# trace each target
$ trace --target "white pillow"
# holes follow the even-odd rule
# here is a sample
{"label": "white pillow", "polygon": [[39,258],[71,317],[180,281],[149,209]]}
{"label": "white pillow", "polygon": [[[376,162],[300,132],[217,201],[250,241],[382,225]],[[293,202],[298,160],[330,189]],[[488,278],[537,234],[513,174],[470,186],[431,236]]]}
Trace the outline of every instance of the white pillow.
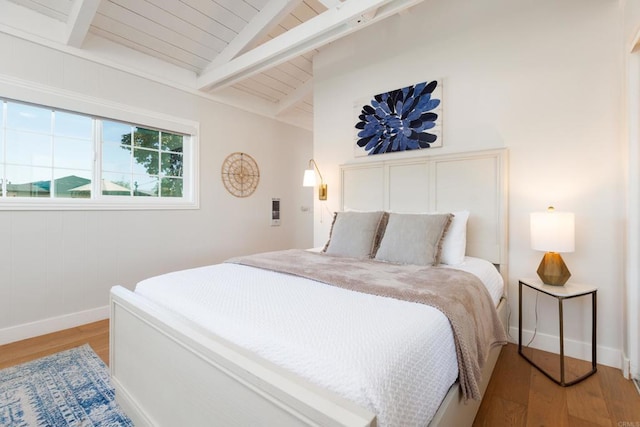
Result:
{"label": "white pillow", "polygon": [[386,223],[387,215],[385,212],[359,212],[352,211],[348,212],[337,212],[334,217],[329,240],[322,251],[330,255],[358,258],[371,258],[375,252],[382,232]]}
{"label": "white pillow", "polygon": [[387,225],[375,257],[376,260],[402,264],[425,265],[437,265],[439,262],[442,240],[451,220],[451,214],[408,214],[390,213]]}
{"label": "white pillow", "polygon": [[469,211],[458,211],[451,213],[454,215],[447,231],[443,239],[440,257],[440,262],[444,264],[453,265],[463,263],[466,252],[466,237],[467,223],[469,216]]}

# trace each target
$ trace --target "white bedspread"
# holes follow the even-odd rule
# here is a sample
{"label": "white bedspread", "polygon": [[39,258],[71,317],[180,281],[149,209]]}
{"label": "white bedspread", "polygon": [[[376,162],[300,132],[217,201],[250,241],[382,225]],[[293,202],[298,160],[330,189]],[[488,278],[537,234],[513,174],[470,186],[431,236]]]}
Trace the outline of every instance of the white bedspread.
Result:
{"label": "white bedspread", "polygon": [[[449,322],[441,312],[429,306],[354,292],[296,277],[234,264],[221,264],[171,273],[142,281],[136,287],[136,293],[178,313],[216,334],[259,355],[264,358],[376,413],[379,426],[424,426],[430,421],[458,374],[454,343]],[[466,259],[464,264],[455,267],[475,274],[482,279],[493,276],[491,287],[502,280],[491,264]],[[496,304],[502,291],[490,291],[491,295],[499,294]]]}

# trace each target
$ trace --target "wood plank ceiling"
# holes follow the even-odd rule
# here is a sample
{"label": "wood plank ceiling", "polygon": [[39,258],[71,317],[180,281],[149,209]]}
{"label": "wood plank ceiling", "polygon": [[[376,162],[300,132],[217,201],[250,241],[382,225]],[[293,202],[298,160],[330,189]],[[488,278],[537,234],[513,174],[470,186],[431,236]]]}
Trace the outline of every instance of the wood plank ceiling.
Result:
{"label": "wood plank ceiling", "polygon": [[313,56],[326,44],[394,14],[404,11],[423,0],[0,0],[0,31],[37,42],[75,55],[118,66],[124,70],[225,102],[305,128],[312,129],[313,105]]}

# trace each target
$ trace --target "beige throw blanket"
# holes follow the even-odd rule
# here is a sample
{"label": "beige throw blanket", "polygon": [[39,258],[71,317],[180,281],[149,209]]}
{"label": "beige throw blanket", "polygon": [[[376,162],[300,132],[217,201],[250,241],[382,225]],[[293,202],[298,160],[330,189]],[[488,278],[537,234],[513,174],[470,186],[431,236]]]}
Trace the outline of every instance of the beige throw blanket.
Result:
{"label": "beige throw blanket", "polygon": [[435,307],[447,316],[452,326],[458,360],[459,378],[464,398],[480,399],[479,382],[481,378],[481,370],[488,357],[489,350],[495,346],[506,344],[506,335],[487,290],[477,277],[470,273],[454,269],[411,265],[398,265],[376,261],[332,256],[300,250],[286,250],[234,258],[226,261],[294,275],[355,291],[419,303]]}

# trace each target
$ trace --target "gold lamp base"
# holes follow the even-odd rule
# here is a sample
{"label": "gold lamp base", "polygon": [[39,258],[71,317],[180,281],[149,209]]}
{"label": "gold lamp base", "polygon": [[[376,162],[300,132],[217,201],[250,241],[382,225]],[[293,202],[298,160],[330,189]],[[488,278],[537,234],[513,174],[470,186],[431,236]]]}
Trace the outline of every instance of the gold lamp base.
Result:
{"label": "gold lamp base", "polygon": [[571,274],[559,253],[553,252],[546,252],[537,270],[537,274],[544,283],[550,285],[562,286],[567,282],[571,275]]}
{"label": "gold lamp base", "polygon": [[323,183],[322,182],[319,186],[319,200],[327,200],[327,184]]}

